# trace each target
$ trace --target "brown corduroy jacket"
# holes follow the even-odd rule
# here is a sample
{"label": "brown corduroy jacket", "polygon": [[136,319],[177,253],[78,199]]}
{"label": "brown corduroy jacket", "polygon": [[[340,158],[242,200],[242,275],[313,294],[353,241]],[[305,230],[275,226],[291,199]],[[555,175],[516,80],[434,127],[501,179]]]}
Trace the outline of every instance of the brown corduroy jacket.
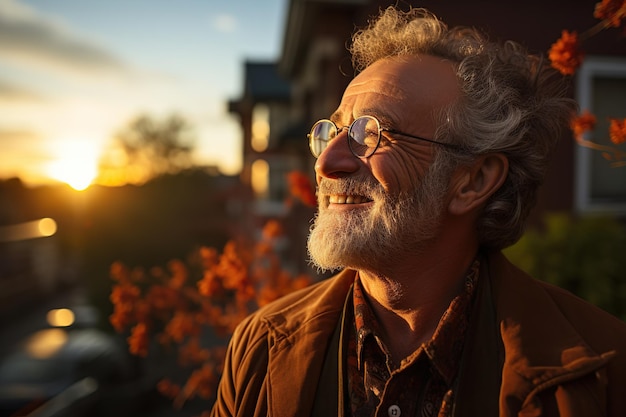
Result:
{"label": "brown corduroy jacket", "polygon": [[[483,258],[478,292],[452,406],[446,415],[457,417],[523,416],[626,417],[626,324],[563,290],[531,278],[511,264],[498,252],[490,252]],[[346,270],[329,279],[283,298],[261,309],[242,322],[232,337],[218,394],[211,416],[269,416],[278,417],[343,415],[343,389],[338,331],[347,294],[354,280],[355,271]]]}

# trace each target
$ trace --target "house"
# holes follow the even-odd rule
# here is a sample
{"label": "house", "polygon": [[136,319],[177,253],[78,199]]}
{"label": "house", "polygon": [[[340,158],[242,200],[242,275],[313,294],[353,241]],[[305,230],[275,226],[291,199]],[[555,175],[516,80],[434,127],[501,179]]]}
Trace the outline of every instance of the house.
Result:
{"label": "house", "polygon": [[[270,137],[266,155],[269,183],[266,194],[258,193],[257,209],[265,205],[268,209],[257,212],[278,214],[283,195],[278,190],[284,189],[282,174],[288,169],[297,168],[309,173],[313,179],[313,159],[309,154],[306,136],[315,120],[328,117],[340,102],[342,92],[354,75],[346,45],[355,29],[364,25],[378,10],[396,2],[372,0],[289,0],[281,56],[275,64],[265,63],[265,70],[272,70],[281,81],[279,86],[266,81],[265,88],[276,88],[271,95],[266,90],[261,95],[261,79],[253,74],[262,70],[250,63],[246,63],[246,83],[244,95],[231,110],[239,114],[244,134],[244,181],[253,181],[254,164],[262,154],[253,148],[254,136],[251,132],[254,121],[253,108],[265,106],[270,109],[269,125]],[[564,30],[583,32],[599,23],[593,16],[595,1],[573,2],[566,0],[511,2],[492,0],[463,1],[458,0],[401,1],[401,7],[425,7],[452,26],[460,25],[477,27],[494,39],[512,39],[524,45],[533,53],[546,53]],[[545,212],[563,211],[581,214],[601,212],[626,217],[626,168],[613,168],[601,153],[577,146],[568,133],[560,142],[530,221],[538,222]],[[626,118],[626,42],[618,29],[607,29],[586,40],[583,45],[586,52],[584,64],[572,81],[572,93],[582,107],[598,115],[598,126],[592,138],[598,142],[608,143],[608,117]]]}

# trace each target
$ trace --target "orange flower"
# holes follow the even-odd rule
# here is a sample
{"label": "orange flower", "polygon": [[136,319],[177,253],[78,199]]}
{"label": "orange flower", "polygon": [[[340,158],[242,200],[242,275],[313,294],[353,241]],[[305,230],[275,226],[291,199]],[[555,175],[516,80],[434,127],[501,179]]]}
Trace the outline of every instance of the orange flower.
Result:
{"label": "orange flower", "polygon": [[195,315],[181,311],[177,311],[172,319],[167,323],[165,330],[166,334],[170,336],[172,340],[178,343],[182,343],[187,336],[197,336],[201,331],[199,323],[196,322]]}
{"label": "orange flower", "polygon": [[160,285],[154,285],[149,288],[148,294],[146,296],[146,300],[152,309],[159,311],[174,309],[179,303],[179,293],[175,289]]}
{"label": "orange flower", "polygon": [[148,300],[142,299],[136,302],[134,309],[135,310],[136,322],[142,321],[148,321],[153,314],[153,311]]}
{"label": "orange flower", "polygon": [[621,25],[621,21],[626,14],[626,0],[603,0],[596,4],[594,12],[594,17],[598,19],[606,21],[609,25],[616,28]]}
{"label": "orange flower", "polygon": [[152,278],[156,279],[158,283],[159,282],[165,282],[167,279],[167,275],[165,271],[162,267],[155,266],[155,267],[150,268],[149,272]]}
{"label": "orange flower", "polygon": [[113,280],[117,281],[122,283],[130,281],[130,272],[126,266],[122,263],[118,261],[111,264],[110,271],[110,275]]}
{"label": "orange flower", "polygon": [[218,261],[218,252],[215,248],[209,247],[201,247],[199,251],[200,256],[203,269],[209,269],[215,265]]}
{"label": "orange flower", "polygon": [[149,333],[148,326],[143,322],[137,324],[132,330],[130,335],[127,340],[129,345],[129,350],[132,354],[143,357],[146,357],[148,353],[149,341]]}
{"label": "orange flower", "polygon": [[237,290],[235,295],[235,299],[242,308],[250,301],[254,299],[256,294],[255,288],[245,281]]}
{"label": "orange flower", "polygon": [[626,142],[626,119],[620,120],[614,119],[610,119],[609,133],[610,139],[614,144],[618,145]]}
{"label": "orange flower", "polygon": [[157,383],[157,391],[167,398],[173,399],[179,395],[180,391],[180,386],[165,378]]}
{"label": "orange flower", "polygon": [[563,74],[566,75],[572,75],[581,64],[583,60],[584,55],[580,47],[577,32],[569,32],[563,29],[561,38],[550,47],[549,54],[549,58],[553,67]]}
{"label": "orange flower", "polygon": [[262,241],[258,243],[257,243],[255,247],[256,253],[260,256],[269,256],[273,253],[274,249],[273,245],[270,242]]}
{"label": "orange flower", "polygon": [[281,236],[283,232],[281,224],[275,220],[268,220],[264,226],[262,231],[262,235],[264,239],[272,239]]}
{"label": "orange flower", "polygon": [[217,383],[217,376],[212,365],[207,363],[203,365],[203,367],[198,370],[196,370],[192,373],[184,387],[184,394],[186,398],[192,398],[196,396],[204,399],[208,399],[212,397]]}
{"label": "orange flower", "polygon": [[132,315],[126,311],[118,309],[115,309],[113,313],[109,317],[109,321],[115,330],[119,333],[123,332],[132,322]]}
{"label": "orange flower", "polygon": [[579,137],[586,132],[594,129],[596,122],[596,117],[588,111],[586,111],[582,114],[574,117],[571,122],[570,126],[576,137]]}
{"label": "orange flower", "polygon": [[291,291],[295,291],[304,288],[308,286],[312,283],[311,279],[308,275],[304,274],[302,274],[294,279],[293,279]]}
{"label": "orange flower", "polygon": [[173,288],[178,289],[182,288],[188,278],[188,272],[187,268],[184,263],[179,260],[171,260],[168,264],[169,269],[172,274],[172,276],[169,282],[169,286]]}
{"label": "orange flower", "polygon": [[186,366],[192,364],[199,364],[207,361],[210,357],[210,353],[208,349],[201,348],[201,347],[197,338],[192,338],[188,343],[184,345],[179,348],[179,361],[182,366]]}
{"label": "orange flower", "polygon": [[307,206],[316,207],[317,203],[317,197],[316,199],[314,188],[308,176],[298,171],[292,171],[287,176],[288,181],[291,194]]}
{"label": "orange flower", "polygon": [[113,286],[111,293],[110,298],[114,305],[119,305],[123,306],[132,305],[140,298],[141,291],[137,286],[130,284],[122,284]]}
{"label": "orange flower", "polygon": [[247,284],[249,280],[248,273],[248,266],[250,261],[241,250],[240,252],[238,245],[234,242],[230,241],[225,246],[218,265],[216,266],[215,271],[218,276],[222,278],[222,284],[225,289],[232,290],[236,290]]}
{"label": "orange flower", "polygon": [[146,279],[146,275],[144,269],[140,267],[135,267],[131,272],[130,279],[134,282],[144,282]]}
{"label": "orange flower", "polygon": [[204,272],[203,277],[197,284],[198,292],[203,296],[207,297],[211,297],[215,296],[219,294],[223,288],[219,279],[215,272],[210,270]]}

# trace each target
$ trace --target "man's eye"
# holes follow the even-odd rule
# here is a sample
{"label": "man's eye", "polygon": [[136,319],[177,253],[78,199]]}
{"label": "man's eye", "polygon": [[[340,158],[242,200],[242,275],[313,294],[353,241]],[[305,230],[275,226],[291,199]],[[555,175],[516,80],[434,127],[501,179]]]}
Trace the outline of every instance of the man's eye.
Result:
{"label": "man's eye", "polygon": [[378,131],[367,130],[364,132],[363,139],[363,144],[369,147],[376,147],[378,143]]}

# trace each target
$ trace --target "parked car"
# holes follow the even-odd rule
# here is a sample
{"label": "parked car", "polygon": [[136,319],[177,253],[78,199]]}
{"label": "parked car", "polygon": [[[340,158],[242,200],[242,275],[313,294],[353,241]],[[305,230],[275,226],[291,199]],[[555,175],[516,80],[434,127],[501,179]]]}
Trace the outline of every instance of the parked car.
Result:
{"label": "parked car", "polygon": [[42,417],[121,416],[130,415],[141,406],[141,398],[144,394],[140,375],[125,347],[116,336],[94,328],[69,327],[65,328],[50,328],[39,330],[31,335],[0,361],[0,416],[11,416],[28,415]]}

